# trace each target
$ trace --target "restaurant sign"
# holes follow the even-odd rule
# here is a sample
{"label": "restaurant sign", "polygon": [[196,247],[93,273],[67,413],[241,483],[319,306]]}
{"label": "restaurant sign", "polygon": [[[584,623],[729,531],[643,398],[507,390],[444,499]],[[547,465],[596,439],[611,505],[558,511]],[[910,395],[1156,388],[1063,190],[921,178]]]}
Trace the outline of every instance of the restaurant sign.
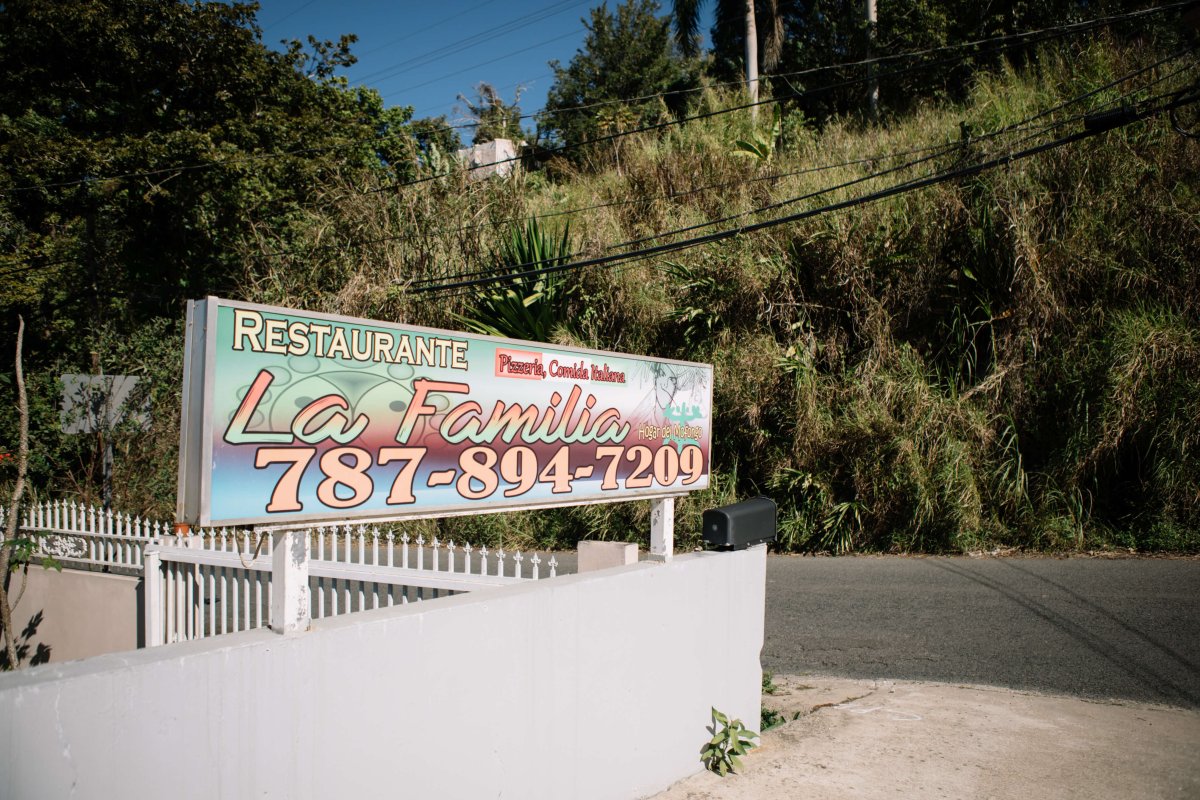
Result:
{"label": "restaurant sign", "polygon": [[181,430],[178,522],[202,525],[288,525],[327,520],[381,520],[669,496],[708,487],[710,466],[712,367],[707,365],[509,340],[209,298],[189,303]]}

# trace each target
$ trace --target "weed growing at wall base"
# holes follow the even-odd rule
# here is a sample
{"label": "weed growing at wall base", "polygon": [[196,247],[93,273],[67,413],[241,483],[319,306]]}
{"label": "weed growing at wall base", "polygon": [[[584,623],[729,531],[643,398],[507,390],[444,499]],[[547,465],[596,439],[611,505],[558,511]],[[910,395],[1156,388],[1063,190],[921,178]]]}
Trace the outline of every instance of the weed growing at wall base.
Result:
{"label": "weed growing at wall base", "polygon": [[712,724],[708,729],[713,735],[701,748],[701,760],[706,768],[723,777],[728,774],[742,769],[741,757],[751,749],[757,746],[753,739],[758,738],[758,734],[746,728],[739,719],[730,720],[725,714],[712,707]]}

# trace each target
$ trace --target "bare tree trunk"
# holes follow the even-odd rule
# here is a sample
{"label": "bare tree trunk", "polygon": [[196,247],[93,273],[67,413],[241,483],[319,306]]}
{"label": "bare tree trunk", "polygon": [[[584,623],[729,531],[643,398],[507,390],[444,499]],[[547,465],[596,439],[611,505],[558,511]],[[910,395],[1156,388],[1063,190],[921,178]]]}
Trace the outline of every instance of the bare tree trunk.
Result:
{"label": "bare tree trunk", "polygon": [[0,550],[0,624],[3,628],[5,649],[10,670],[18,666],[16,635],[12,622],[12,611],[8,591],[10,580],[10,563],[16,537],[21,498],[24,492],[28,461],[28,408],[22,362],[24,320],[20,315],[16,346],[15,373],[18,397],[19,425],[19,436],[17,474],[6,519],[5,538]]}
{"label": "bare tree trunk", "polygon": [[757,121],[758,83],[759,79],[758,66],[758,48],[754,0],[746,0],[745,63],[747,87],[750,99],[752,120]]}
{"label": "bare tree trunk", "polygon": [[[874,64],[867,64],[868,76],[868,106],[870,118],[873,122],[878,120],[879,88]],[[869,60],[874,54],[874,45],[877,21],[876,8],[876,0],[865,0],[865,11],[867,30],[867,51],[866,55]]]}

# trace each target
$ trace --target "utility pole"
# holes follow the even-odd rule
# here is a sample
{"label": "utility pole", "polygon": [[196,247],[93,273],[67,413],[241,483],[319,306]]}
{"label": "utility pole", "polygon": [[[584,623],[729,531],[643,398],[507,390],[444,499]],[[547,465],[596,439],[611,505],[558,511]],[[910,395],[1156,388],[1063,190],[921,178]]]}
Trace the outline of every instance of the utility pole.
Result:
{"label": "utility pole", "polygon": [[754,0],[746,0],[745,62],[746,70],[746,80],[751,106],[751,117],[753,122],[757,122],[758,82],[758,50]]}
{"label": "utility pole", "polygon": [[[867,67],[868,81],[868,103],[870,119],[874,122],[878,121],[879,88],[874,64],[868,63]],[[867,59],[873,58],[873,48],[876,32],[877,19],[876,8],[876,0],[865,0],[865,6],[867,45]]]}

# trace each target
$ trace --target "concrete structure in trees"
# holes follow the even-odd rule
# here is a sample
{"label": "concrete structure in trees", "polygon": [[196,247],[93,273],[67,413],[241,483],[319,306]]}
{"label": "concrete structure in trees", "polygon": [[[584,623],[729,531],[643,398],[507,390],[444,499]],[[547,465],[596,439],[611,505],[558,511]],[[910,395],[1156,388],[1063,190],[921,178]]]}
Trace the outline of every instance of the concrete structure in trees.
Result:
{"label": "concrete structure in trees", "polygon": [[490,177],[507,177],[519,168],[518,147],[511,139],[498,139],[478,144],[457,151],[457,157],[471,169],[469,176],[472,181]]}

